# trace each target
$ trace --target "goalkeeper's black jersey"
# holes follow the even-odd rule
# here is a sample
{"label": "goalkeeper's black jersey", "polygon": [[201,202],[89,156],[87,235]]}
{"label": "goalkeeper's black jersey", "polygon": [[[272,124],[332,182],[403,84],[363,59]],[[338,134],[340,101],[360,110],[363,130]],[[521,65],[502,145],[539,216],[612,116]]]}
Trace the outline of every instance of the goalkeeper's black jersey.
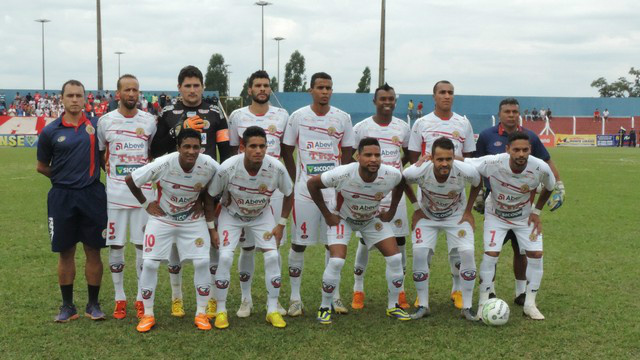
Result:
{"label": "goalkeeper's black jersey", "polygon": [[[221,163],[231,156],[231,151],[229,141],[228,125],[223,113],[217,105],[213,105],[203,102],[198,107],[187,107],[179,99],[175,105],[168,105],[163,108],[157,119],[157,130],[151,145],[151,156],[155,158],[171,152],[176,151],[176,137],[183,126],[183,122],[188,118],[197,115],[204,120],[204,128],[202,132],[202,146],[204,153],[219,161]],[[218,149],[219,159],[216,155],[216,144]]]}

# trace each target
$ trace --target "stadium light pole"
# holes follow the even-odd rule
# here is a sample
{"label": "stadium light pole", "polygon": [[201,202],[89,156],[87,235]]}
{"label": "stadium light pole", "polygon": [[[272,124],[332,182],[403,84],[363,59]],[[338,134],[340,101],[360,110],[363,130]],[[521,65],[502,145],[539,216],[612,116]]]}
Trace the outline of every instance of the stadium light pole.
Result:
{"label": "stadium light pole", "polygon": [[40,22],[42,26],[42,40],[41,38],[42,44],[42,89],[45,90],[45,62],[44,41],[44,24],[51,21],[51,20],[46,19],[42,18],[44,19],[38,19],[33,21]]}
{"label": "stadium light pole", "polygon": [[101,91],[103,90],[103,68],[102,49],[102,45],[101,22],[101,7],[100,0],[96,0],[97,27],[97,45],[98,79],[98,90]]}
{"label": "stadium light pole", "polygon": [[261,57],[261,70],[264,70],[264,7],[270,5],[272,5],[272,3],[262,0],[255,2],[255,6],[256,5],[261,7],[261,16],[262,36]]}
{"label": "stadium light pole", "polygon": [[379,86],[383,86],[385,82],[385,67],[385,26],[386,4],[386,0],[381,0],[381,17],[380,40],[380,44],[379,67]]}
{"label": "stadium light pole", "polygon": [[277,37],[273,38],[277,43],[277,87],[276,92],[279,92],[280,86],[280,60],[280,41],[284,40],[286,38],[282,37]]}
{"label": "stadium light pole", "polygon": [[124,54],[126,53],[121,51],[117,51],[113,53],[118,55],[118,79],[119,79],[121,75],[120,66],[120,58],[122,54]]}

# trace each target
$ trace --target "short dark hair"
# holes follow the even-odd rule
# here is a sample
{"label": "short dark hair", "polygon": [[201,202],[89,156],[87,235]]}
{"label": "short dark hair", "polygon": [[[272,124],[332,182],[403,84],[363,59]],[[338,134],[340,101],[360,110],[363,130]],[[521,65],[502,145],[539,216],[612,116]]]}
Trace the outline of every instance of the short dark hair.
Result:
{"label": "short dark hair", "polygon": [[439,148],[447,150],[451,150],[455,152],[455,147],[452,141],[448,138],[444,137],[439,137],[441,138],[436,139],[432,145],[431,151],[432,157],[434,153],[435,155],[435,148]]}
{"label": "short dark hair", "polygon": [[361,153],[364,147],[374,145],[380,147],[379,141],[375,138],[370,137],[366,137],[362,139],[361,139],[358,145],[358,153]]}
{"label": "short dark hair", "polygon": [[315,84],[315,81],[318,79],[332,80],[332,77],[328,74],[324,72],[317,72],[319,73],[314,73],[311,78],[310,84],[310,88],[313,88]]}
{"label": "short dark hair", "polygon": [[200,81],[201,84],[203,84],[203,75],[201,71],[196,67],[192,65],[188,65],[181,69],[179,74],[178,77],[178,85],[182,85],[183,81],[188,77],[197,77]]}
{"label": "short dark hair", "polygon": [[266,133],[264,129],[258,126],[249,126],[244,132],[242,138],[243,142],[245,146],[247,145],[248,141],[251,137],[261,137],[265,139],[265,142],[267,138]]}
{"label": "short dark hair", "polygon": [[117,82],[117,90],[120,90],[121,86],[121,80],[125,79],[126,78],[134,79],[134,80],[138,81],[138,80],[134,75],[130,74],[125,74],[121,76],[120,77]]}
{"label": "short dark hair", "polygon": [[190,138],[197,138],[199,143],[201,144],[201,133],[193,129],[182,129],[179,133],[177,137],[177,146],[180,147],[185,139]]}
{"label": "short dark hair", "polygon": [[441,84],[449,84],[453,86],[451,82],[447,80],[441,80],[437,82],[436,82],[433,88],[433,94],[436,94],[436,90],[438,85]]}
{"label": "short dark hair", "polygon": [[513,141],[520,140],[526,140],[530,142],[530,138],[528,134],[524,132],[520,131],[516,131],[508,135],[507,145],[511,145]]}
{"label": "short dark hair", "polygon": [[255,72],[250,75],[248,83],[249,87],[253,86],[253,83],[255,79],[265,79],[270,80],[270,78],[267,72],[263,70],[259,70]]}
{"label": "short dark hair", "polygon": [[377,93],[380,91],[394,91],[394,88],[389,85],[389,84],[385,82],[385,84],[377,88],[374,93],[374,102],[377,98]]}
{"label": "short dark hair", "polygon": [[517,99],[513,98],[504,98],[499,104],[499,112],[500,112],[503,105],[515,105],[519,106],[519,103]]}
{"label": "short dark hair", "polygon": [[81,86],[83,90],[83,95],[85,92],[85,88],[83,84],[80,81],[72,79],[67,81],[62,85],[61,96],[64,96],[65,87],[68,85]]}

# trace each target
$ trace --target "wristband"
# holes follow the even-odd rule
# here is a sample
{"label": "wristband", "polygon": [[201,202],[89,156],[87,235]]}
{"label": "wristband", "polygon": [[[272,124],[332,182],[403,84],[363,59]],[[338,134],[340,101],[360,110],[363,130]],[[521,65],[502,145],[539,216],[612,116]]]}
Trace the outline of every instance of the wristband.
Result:
{"label": "wristband", "polygon": [[414,211],[419,210],[421,209],[419,204],[416,200],[416,202],[412,203],[412,205],[414,209]]}
{"label": "wristband", "polygon": [[534,207],[533,209],[532,207],[531,213],[535,215],[539,215],[538,216],[541,214],[541,210]]}
{"label": "wristband", "polygon": [[214,229],[216,228],[215,223],[214,221],[209,221],[211,222],[206,222],[208,229]]}
{"label": "wristband", "polygon": [[142,208],[144,208],[146,210],[148,207],[150,203],[148,199],[146,199],[144,203],[141,204]]}
{"label": "wristband", "polygon": [[278,225],[286,226],[288,220],[287,218],[281,217],[278,222]]}

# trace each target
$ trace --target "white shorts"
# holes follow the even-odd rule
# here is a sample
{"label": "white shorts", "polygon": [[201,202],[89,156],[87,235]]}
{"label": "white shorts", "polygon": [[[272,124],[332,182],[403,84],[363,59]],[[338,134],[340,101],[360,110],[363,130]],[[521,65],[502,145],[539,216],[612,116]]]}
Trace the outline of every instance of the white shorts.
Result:
{"label": "white shorts", "polygon": [[203,217],[196,221],[177,224],[164,221],[151,216],[146,227],[144,244],[143,259],[164,260],[168,260],[172,245],[176,245],[181,263],[186,260],[201,259],[209,259],[210,238],[207,226]]}
{"label": "white shorts", "polygon": [[265,211],[259,216],[249,221],[244,221],[232,215],[223,207],[219,215],[218,228],[218,233],[220,245],[219,248],[220,251],[226,250],[231,251],[235,250],[239,242],[241,234],[244,231],[248,238],[254,238],[256,248],[276,250],[276,239],[271,234],[276,224],[273,216],[270,211]]}
{"label": "white shorts", "polygon": [[375,218],[362,225],[353,224],[353,222],[341,219],[339,225],[328,228],[327,235],[328,245],[348,245],[351,237],[352,231],[358,231],[362,235],[362,239],[367,248],[369,249],[379,242],[388,238],[395,238],[391,224],[387,222],[383,222],[376,218]]}
{"label": "white shorts", "polygon": [[[299,196],[294,199],[293,218],[295,228],[292,232],[292,244],[307,246],[317,244],[327,244],[327,235],[328,227],[322,214],[314,202],[305,198]],[[330,210],[331,208],[331,199],[325,198],[325,203]]]}
{"label": "white shorts", "polygon": [[130,242],[136,245],[142,245],[144,237],[144,230],[148,220],[148,214],[144,208],[133,208],[131,209],[107,209],[108,221],[106,245],[109,246],[123,246],[126,244],[127,232],[127,225],[129,230],[129,236]]}
{"label": "white shorts", "polygon": [[440,230],[445,231],[449,254],[454,248],[459,251],[468,250],[474,251],[474,234],[473,230],[468,222],[464,222],[458,225],[459,218],[453,221],[437,222],[432,220],[420,219],[412,233],[412,243],[414,248],[429,248],[435,252],[438,234]]}
{"label": "white shorts", "polygon": [[493,215],[485,213],[484,230],[484,252],[500,252],[503,246],[505,236],[510,229],[515,233],[521,253],[528,251],[543,251],[543,238],[542,233],[536,236],[532,234],[533,224],[527,225],[527,220],[509,223],[502,220]]}
{"label": "white shorts", "polygon": [[[283,197],[273,198],[273,196],[270,200],[270,206],[272,214],[275,219],[280,219],[283,203]],[[252,233],[246,234],[246,231],[240,239],[240,247],[246,248],[255,246],[255,242],[251,234]],[[280,243],[280,247],[286,242],[287,238],[287,226],[285,225],[283,232],[283,237]]]}
{"label": "white shorts", "polygon": [[[397,207],[395,215],[393,219],[389,224],[390,224],[395,237],[404,237],[409,235],[409,226],[407,212],[407,207],[406,202],[404,194]],[[388,211],[390,207],[390,204],[386,204],[380,203],[380,211]],[[359,231],[355,233],[358,238],[362,237]]]}

